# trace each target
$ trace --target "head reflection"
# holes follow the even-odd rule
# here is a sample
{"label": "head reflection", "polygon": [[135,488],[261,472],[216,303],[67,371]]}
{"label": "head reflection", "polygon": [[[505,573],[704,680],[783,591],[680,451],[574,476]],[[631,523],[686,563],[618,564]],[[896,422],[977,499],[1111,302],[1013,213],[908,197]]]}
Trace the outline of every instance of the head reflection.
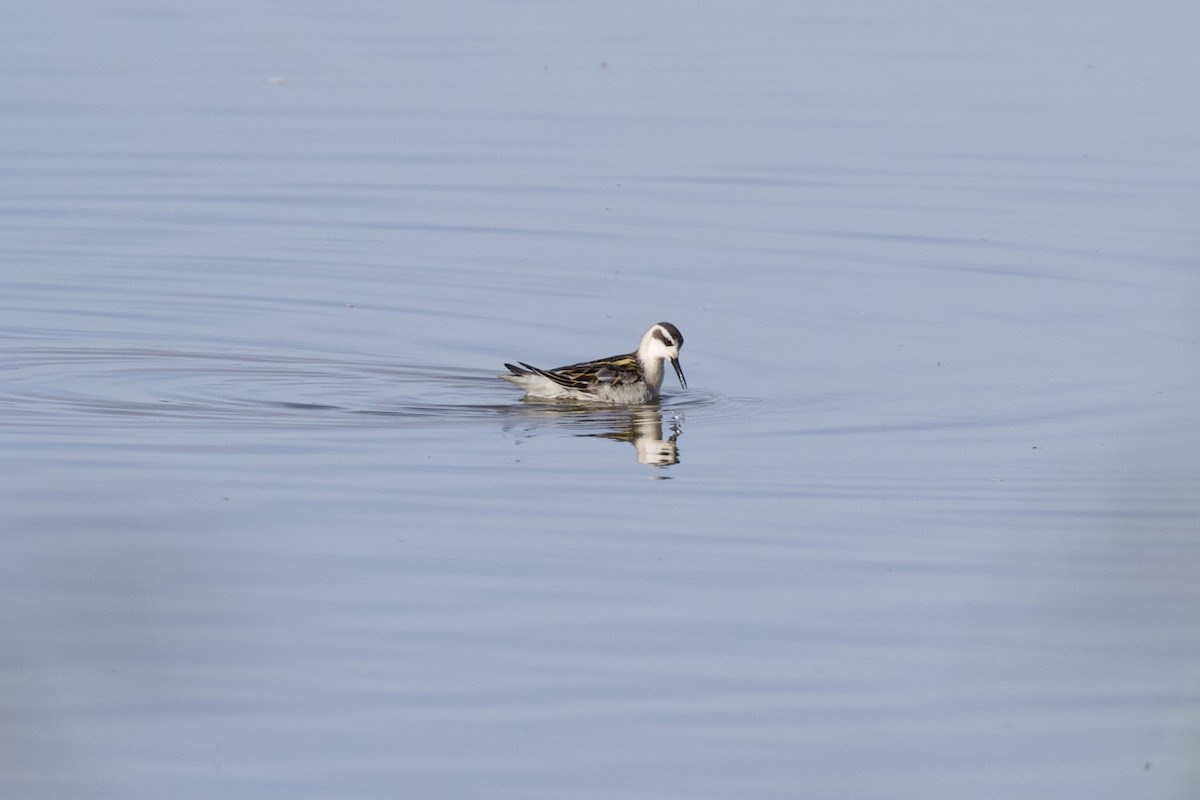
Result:
{"label": "head reflection", "polygon": [[623,427],[609,432],[589,435],[596,437],[628,442],[635,446],[639,463],[654,466],[669,466],[679,463],[677,439],[681,433],[681,416],[671,417],[668,437],[663,436],[664,420],[662,411],[655,405],[627,407]]}
{"label": "head reflection", "polygon": [[537,428],[546,423],[571,429],[578,437],[606,439],[630,443],[635,447],[638,463],[660,467],[667,467],[680,462],[677,441],[682,432],[682,416],[675,414],[668,418],[664,437],[664,414],[657,403],[623,406],[600,407],[595,404],[569,404],[558,402],[525,402],[520,405],[520,415],[528,421],[537,420]]}

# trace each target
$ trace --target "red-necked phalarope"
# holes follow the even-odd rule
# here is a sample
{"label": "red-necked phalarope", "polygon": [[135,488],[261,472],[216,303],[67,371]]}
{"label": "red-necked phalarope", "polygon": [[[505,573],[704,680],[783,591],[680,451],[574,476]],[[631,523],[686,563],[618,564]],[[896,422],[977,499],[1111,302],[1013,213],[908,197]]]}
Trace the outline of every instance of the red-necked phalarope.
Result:
{"label": "red-necked phalarope", "polygon": [[519,361],[519,366],[505,364],[512,374],[499,376],[523,388],[527,397],[543,399],[563,399],[622,404],[646,403],[658,397],[664,374],[663,361],[670,360],[682,387],[686,389],[686,381],[679,362],[679,352],[684,340],[678,329],[669,322],[658,322],[647,330],[635,352],[546,370]]}

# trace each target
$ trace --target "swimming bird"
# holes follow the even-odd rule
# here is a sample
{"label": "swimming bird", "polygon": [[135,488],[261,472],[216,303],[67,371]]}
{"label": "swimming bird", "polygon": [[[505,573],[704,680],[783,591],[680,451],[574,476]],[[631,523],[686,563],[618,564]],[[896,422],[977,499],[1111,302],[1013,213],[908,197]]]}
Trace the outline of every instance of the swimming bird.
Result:
{"label": "swimming bird", "polygon": [[646,403],[658,398],[664,374],[664,361],[670,361],[683,389],[687,386],[679,361],[679,353],[684,339],[677,327],[668,322],[659,322],[648,328],[635,352],[549,369],[541,369],[522,362],[517,365],[504,363],[511,373],[499,376],[521,387],[527,398],[546,399],[560,399],[619,404]]}

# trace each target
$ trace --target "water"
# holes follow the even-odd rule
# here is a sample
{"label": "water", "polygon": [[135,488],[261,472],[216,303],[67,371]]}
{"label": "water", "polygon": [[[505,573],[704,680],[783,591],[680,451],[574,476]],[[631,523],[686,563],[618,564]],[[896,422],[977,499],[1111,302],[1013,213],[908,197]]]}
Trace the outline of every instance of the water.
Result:
{"label": "water", "polygon": [[[1192,5],[967,8],[943,4],[337,4],[10,5],[1,36],[0,260],[0,765],[5,797],[861,798],[1191,797],[1200,753],[1197,348],[1200,102]],[[597,410],[526,403],[496,373],[507,359],[549,366],[628,350],[660,318],[683,330],[687,392],[670,383],[659,407]]]}

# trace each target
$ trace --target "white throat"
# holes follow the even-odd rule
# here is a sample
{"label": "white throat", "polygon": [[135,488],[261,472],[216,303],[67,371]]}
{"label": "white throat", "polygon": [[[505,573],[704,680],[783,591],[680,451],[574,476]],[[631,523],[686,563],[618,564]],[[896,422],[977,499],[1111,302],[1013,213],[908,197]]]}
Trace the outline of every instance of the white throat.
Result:
{"label": "white throat", "polygon": [[652,390],[654,394],[658,394],[661,388],[664,376],[664,357],[649,356],[641,358],[642,366],[646,383]]}

